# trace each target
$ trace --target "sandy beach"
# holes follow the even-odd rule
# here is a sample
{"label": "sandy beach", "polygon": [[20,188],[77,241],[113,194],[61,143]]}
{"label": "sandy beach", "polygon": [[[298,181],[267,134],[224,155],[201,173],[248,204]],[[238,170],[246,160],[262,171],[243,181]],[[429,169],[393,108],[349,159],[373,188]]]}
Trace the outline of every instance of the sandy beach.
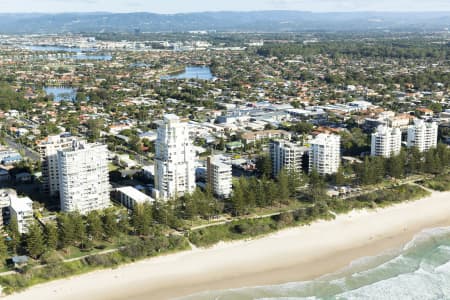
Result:
{"label": "sandy beach", "polygon": [[308,226],[288,229],[260,239],[219,244],[209,249],[198,249],[142,261],[112,270],[105,270],[35,286],[24,292],[3,298],[9,300],[52,299],[76,300],[83,299],[98,300],[129,299],[133,300],[156,299],[170,299],[208,290],[224,289],[258,285],[275,284],[286,282],[312,279],[324,274],[336,271],[346,266],[352,261],[362,257],[376,255],[388,250],[400,247],[412,239],[414,235],[427,228],[450,226],[450,192],[442,193],[435,192],[429,197],[417,201],[404,203],[383,209],[368,211],[359,211],[339,216],[333,221],[321,221]]}

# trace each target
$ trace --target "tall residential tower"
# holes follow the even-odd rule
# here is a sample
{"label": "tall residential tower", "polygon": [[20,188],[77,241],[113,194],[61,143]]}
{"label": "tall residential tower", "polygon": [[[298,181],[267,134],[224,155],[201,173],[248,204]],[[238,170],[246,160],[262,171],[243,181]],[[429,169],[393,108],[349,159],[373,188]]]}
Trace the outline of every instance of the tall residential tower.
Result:
{"label": "tall residential tower", "polygon": [[232,191],[232,168],[231,161],[225,157],[220,155],[208,157],[207,164],[207,180],[214,195],[220,198],[230,198]]}
{"label": "tall residential tower", "polygon": [[401,144],[402,136],[401,132],[399,128],[391,128],[386,126],[380,125],[377,129],[372,135],[371,142],[371,156],[380,156],[388,158],[399,154],[401,150]]}
{"label": "tall residential tower", "polygon": [[408,132],[407,143],[408,147],[417,147],[421,153],[437,146],[438,132],[438,125],[435,123],[429,123],[424,121],[420,119],[415,119],[414,124],[408,127]]}
{"label": "tall residential tower", "polygon": [[340,165],[340,136],[336,135],[324,134],[320,134],[310,142],[309,157],[309,171],[315,170],[321,175],[333,174],[337,172]]}
{"label": "tall residential tower", "polygon": [[158,198],[166,199],[183,195],[185,193],[190,193],[194,191],[196,186],[195,179],[195,153],[189,135],[188,123],[181,121],[179,117],[173,114],[165,114],[163,120],[159,125],[157,132],[155,163],[155,197]]}
{"label": "tall residential tower", "polygon": [[65,212],[76,211],[85,214],[91,211],[103,209],[107,208],[110,204],[110,190],[108,166],[108,151],[106,145],[98,144],[87,144],[74,141],[71,147],[67,149],[58,151],[59,184],[60,194],[61,210]]}
{"label": "tall residential tower", "polygon": [[77,140],[77,138],[66,134],[67,135],[57,135],[49,136],[40,142],[39,141],[38,147],[42,165],[42,188],[43,192],[52,196],[58,195],[59,191],[59,184],[58,161],[58,156],[57,154],[58,150],[69,149],[72,145],[73,141]]}
{"label": "tall residential tower", "polygon": [[284,141],[272,141],[270,144],[270,154],[272,162],[272,175],[276,177],[282,169],[291,170],[295,171],[299,173],[302,171],[302,166],[303,158],[304,154],[308,152],[308,148],[307,148],[295,143]]}

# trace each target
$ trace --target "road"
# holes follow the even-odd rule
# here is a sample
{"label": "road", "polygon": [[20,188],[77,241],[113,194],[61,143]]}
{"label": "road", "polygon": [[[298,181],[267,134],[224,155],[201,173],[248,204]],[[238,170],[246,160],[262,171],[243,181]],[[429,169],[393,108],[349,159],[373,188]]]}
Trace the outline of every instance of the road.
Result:
{"label": "road", "polygon": [[39,161],[40,159],[40,154],[35,151],[23,145],[16,142],[12,137],[8,136],[7,135],[4,139],[5,143],[10,147],[18,151],[23,151],[26,157],[33,161]]}

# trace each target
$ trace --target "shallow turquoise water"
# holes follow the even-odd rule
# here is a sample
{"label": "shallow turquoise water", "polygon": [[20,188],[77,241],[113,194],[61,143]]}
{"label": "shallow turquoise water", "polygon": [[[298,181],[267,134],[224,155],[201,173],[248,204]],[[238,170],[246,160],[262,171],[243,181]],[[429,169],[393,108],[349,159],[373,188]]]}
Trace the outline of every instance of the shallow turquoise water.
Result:
{"label": "shallow turquoise water", "polygon": [[184,299],[189,300],[194,299],[198,300],[215,299],[220,300],[275,299],[283,300],[306,299],[349,299],[415,299],[419,300],[440,299],[450,299],[450,228],[437,228],[424,231],[418,235],[402,249],[375,257],[364,258],[354,262],[348,267],[336,273],[327,275],[315,280],[303,282],[294,282],[280,285],[253,287],[230,290],[209,292],[193,295]]}

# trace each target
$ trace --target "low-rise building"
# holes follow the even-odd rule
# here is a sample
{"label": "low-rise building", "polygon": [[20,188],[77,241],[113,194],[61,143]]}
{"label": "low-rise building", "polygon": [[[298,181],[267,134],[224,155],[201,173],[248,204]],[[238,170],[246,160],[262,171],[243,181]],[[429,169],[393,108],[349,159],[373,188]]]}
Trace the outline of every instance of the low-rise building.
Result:
{"label": "low-rise building", "polygon": [[118,199],[122,205],[123,205],[129,209],[133,209],[135,206],[139,204],[150,203],[154,202],[154,199],[138,190],[136,188],[129,186],[125,186],[127,187],[123,187],[115,189],[116,194]]}

